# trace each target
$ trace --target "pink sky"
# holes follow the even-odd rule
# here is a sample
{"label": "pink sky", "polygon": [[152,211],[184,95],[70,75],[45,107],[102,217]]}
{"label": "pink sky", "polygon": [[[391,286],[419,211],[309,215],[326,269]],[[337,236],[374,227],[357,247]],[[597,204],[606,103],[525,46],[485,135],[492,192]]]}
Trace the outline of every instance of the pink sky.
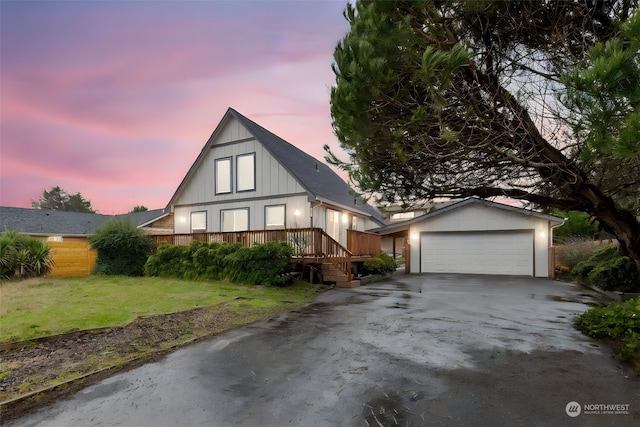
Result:
{"label": "pink sky", "polygon": [[10,1],[2,0],[0,14],[0,206],[28,207],[46,190],[58,185],[70,193],[80,192],[100,214],[126,213],[136,205],[163,209],[229,106],[315,157],[323,160],[323,144],[339,147],[330,125],[329,92],[334,80],[331,65],[334,46],[350,28],[342,15],[346,1]]}

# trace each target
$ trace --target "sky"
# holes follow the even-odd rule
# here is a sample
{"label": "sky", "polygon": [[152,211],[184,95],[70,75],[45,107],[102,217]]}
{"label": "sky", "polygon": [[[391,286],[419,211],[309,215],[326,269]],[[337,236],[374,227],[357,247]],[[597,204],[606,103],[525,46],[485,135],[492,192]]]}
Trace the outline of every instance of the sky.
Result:
{"label": "sky", "polygon": [[324,158],[323,144],[339,151],[339,145],[331,127],[329,97],[335,79],[331,66],[335,46],[350,28],[342,14],[347,0],[294,1],[215,1],[130,0],[16,1],[0,0],[0,206],[29,207],[45,191],[57,186],[71,194],[79,192],[102,214],[129,213],[138,204],[151,209],[164,208],[229,106],[318,159]]}

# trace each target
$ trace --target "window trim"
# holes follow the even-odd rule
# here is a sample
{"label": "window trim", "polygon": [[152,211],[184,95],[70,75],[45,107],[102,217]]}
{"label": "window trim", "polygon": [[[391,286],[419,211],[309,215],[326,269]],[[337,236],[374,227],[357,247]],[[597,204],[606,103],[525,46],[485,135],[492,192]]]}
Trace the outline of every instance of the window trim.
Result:
{"label": "window trim", "polygon": [[[251,230],[250,225],[250,211],[249,207],[246,207],[242,208],[237,208],[221,209],[220,212],[220,228],[221,232],[236,232],[247,231]],[[247,226],[245,230],[240,230],[224,231],[224,214],[225,212],[236,211],[243,211],[243,210],[247,212]]]}
{"label": "window trim", "polygon": [[[275,204],[273,205],[265,205],[264,208],[264,223],[265,229],[279,229],[286,228],[286,223],[287,225],[286,218],[287,220],[286,209],[286,204]],[[269,225],[267,221],[268,217],[267,212],[269,208],[276,208],[278,207],[282,207],[283,209],[283,224],[277,224]]]}
{"label": "window trim", "polygon": [[[230,194],[233,192],[233,160],[232,156],[226,157],[218,158],[214,160],[214,172],[215,176],[214,187],[214,191],[215,195]],[[229,187],[228,191],[219,191],[219,179],[218,181],[219,176],[218,165],[223,162],[228,162],[229,168]]]}
{"label": "window trim", "polygon": [[[236,155],[236,192],[239,193],[245,192],[256,191],[256,153],[252,152],[248,153]],[[239,163],[240,159],[247,157],[252,157],[253,159],[252,165],[253,169],[253,178],[252,187],[243,189],[240,188],[240,181],[239,177],[243,172],[240,167]]]}

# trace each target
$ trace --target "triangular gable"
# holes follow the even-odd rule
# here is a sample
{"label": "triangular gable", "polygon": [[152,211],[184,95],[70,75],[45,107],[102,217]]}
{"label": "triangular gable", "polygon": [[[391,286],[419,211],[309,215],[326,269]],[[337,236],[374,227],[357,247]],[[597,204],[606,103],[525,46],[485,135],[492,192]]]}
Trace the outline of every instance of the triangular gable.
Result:
{"label": "triangular gable", "polygon": [[229,108],[201,151],[199,155],[169,202],[166,209],[170,209],[204,160],[209,149],[218,135],[232,116],[258,141],[307,192],[310,200],[316,200],[326,202],[362,214],[382,223],[382,215],[373,207],[352,194],[349,186],[332,170],[324,163],[318,160],[239,113],[235,109]]}

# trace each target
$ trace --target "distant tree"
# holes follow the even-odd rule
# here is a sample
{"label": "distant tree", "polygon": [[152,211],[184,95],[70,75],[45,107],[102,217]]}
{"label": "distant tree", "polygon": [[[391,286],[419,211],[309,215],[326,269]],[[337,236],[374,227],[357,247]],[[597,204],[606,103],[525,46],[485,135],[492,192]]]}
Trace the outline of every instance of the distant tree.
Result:
{"label": "distant tree", "polygon": [[599,231],[599,223],[594,217],[586,213],[575,211],[571,211],[567,213],[557,211],[553,214],[560,216],[565,217],[565,221],[563,225],[555,229],[553,235],[554,241],[561,242],[569,238],[576,238],[593,239]]}
{"label": "distant tree", "polygon": [[41,209],[76,212],[95,213],[91,205],[91,202],[85,199],[80,193],[70,194],[65,191],[58,186],[52,188],[48,191],[44,190],[38,201],[32,201],[32,208]]}
{"label": "distant tree", "polygon": [[148,208],[143,205],[136,205],[131,212],[141,212],[148,211]]}

